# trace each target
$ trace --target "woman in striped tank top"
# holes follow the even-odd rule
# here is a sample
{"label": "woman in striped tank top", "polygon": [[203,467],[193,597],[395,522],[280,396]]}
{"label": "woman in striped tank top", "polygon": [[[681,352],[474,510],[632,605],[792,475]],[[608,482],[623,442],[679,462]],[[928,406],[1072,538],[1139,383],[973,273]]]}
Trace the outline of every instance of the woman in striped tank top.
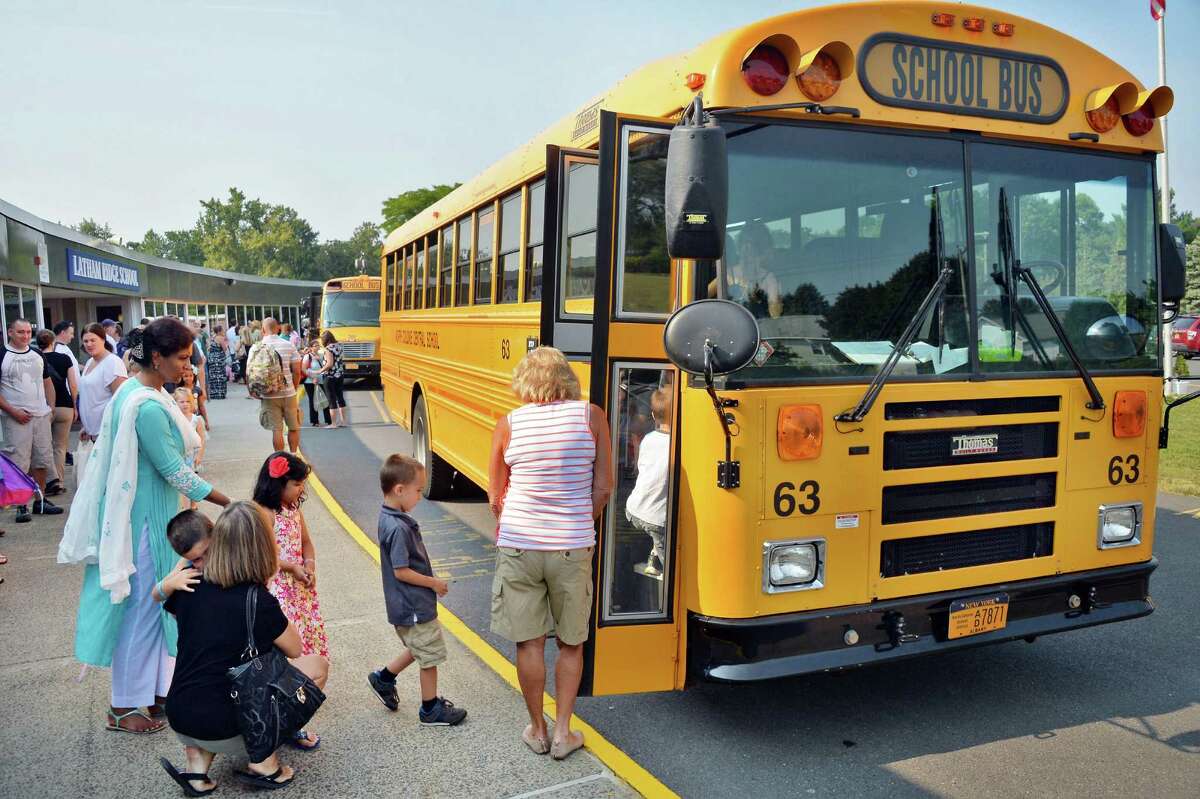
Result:
{"label": "woman in striped tank top", "polygon": [[[587,640],[592,602],[592,556],[595,543],[595,522],[611,496],[613,483],[609,426],[602,410],[580,399],[580,385],[562,353],[552,347],[538,347],[526,355],[514,371],[513,391],[524,404],[498,421],[494,432],[489,471],[489,503],[499,522],[497,532],[497,565],[492,591],[491,630],[517,644],[517,672],[531,721],[521,736],[532,751],[562,759],[583,745],[583,734],[569,729],[582,671],[582,644]],[[543,711],[545,680],[544,648],[547,635],[556,636],[559,652],[556,664],[556,723],[551,741]]]}

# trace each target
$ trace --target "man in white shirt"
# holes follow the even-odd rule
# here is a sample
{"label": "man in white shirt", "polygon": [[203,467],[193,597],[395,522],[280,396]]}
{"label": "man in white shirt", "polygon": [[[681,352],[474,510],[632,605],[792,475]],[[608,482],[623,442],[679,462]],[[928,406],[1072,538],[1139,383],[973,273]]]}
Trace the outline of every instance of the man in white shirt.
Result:
{"label": "man in white shirt", "polygon": [[75,327],[73,322],[64,320],[54,324],[53,331],[56,339],[54,348],[54,352],[61,353],[68,356],[71,360],[73,365],[79,370],[79,363],[70,345],[75,336]]}
{"label": "man in white shirt", "polygon": [[[0,364],[0,424],[3,428],[6,454],[21,469],[32,476],[44,492],[47,471],[56,469],[51,428],[52,408],[55,402],[55,392],[48,365],[39,351],[29,348],[33,329],[27,320],[18,318],[11,321],[8,328],[9,342],[3,352]],[[34,501],[33,514],[60,515],[64,510],[43,498]],[[22,523],[32,521],[27,506],[18,506],[16,521]]]}
{"label": "man in white shirt", "polygon": [[252,347],[248,362],[254,361],[254,350],[259,347],[269,347],[277,354],[286,383],[285,388],[260,398],[260,425],[272,431],[274,450],[279,451],[284,449],[284,428],[286,424],[288,449],[295,454],[300,452],[300,415],[296,388],[303,379],[301,356],[289,340],[280,336],[280,324],[273,318],[268,317],[262,322],[263,340]]}

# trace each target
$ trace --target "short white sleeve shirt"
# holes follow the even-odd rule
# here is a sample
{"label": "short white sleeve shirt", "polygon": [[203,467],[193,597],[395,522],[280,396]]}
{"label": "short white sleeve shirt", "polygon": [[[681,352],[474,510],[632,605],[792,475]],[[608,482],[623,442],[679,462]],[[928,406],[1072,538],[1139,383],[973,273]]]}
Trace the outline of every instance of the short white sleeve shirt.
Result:
{"label": "short white sleeve shirt", "polygon": [[18,351],[6,345],[5,357],[0,365],[0,395],[13,407],[27,412],[36,417],[41,417],[51,412],[46,397],[44,379],[49,376],[48,367],[40,352],[32,349]]}
{"label": "short white sleeve shirt", "polygon": [[76,357],[70,346],[62,342],[55,342],[54,352],[63,354],[69,357],[78,372],[80,366]]}
{"label": "short white sleeve shirt", "polygon": [[82,369],[78,379],[78,405],[81,424],[85,432],[93,436],[98,435],[104,411],[113,395],[110,384],[119,377],[128,377],[127,369],[122,359],[111,353],[98,362],[90,358]]}

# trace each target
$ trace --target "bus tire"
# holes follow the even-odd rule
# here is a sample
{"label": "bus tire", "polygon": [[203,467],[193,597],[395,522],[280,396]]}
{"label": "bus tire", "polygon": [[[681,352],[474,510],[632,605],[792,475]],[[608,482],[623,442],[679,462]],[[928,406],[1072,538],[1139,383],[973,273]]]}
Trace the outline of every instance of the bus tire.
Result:
{"label": "bus tire", "polygon": [[425,399],[422,395],[417,401],[412,418],[413,457],[424,465],[427,477],[423,492],[424,497],[432,500],[443,499],[449,496],[452,488],[453,470],[449,464],[432,450],[429,422]]}

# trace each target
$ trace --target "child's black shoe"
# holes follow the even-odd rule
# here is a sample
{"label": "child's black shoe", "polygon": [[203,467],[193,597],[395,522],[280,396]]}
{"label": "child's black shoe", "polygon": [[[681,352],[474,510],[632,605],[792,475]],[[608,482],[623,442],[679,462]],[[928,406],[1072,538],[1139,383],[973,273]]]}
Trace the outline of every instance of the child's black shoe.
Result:
{"label": "child's black shoe", "polygon": [[396,690],[395,680],[384,680],[379,671],[374,671],[368,674],[368,682],[376,695],[386,708],[391,711],[396,711],[398,708],[398,698]]}
{"label": "child's black shoe", "polygon": [[422,709],[419,713],[420,724],[428,726],[453,726],[462,722],[467,715],[467,711],[455,707],[452,702],[439,697],[434,702],[434,706],[427,711]]}

